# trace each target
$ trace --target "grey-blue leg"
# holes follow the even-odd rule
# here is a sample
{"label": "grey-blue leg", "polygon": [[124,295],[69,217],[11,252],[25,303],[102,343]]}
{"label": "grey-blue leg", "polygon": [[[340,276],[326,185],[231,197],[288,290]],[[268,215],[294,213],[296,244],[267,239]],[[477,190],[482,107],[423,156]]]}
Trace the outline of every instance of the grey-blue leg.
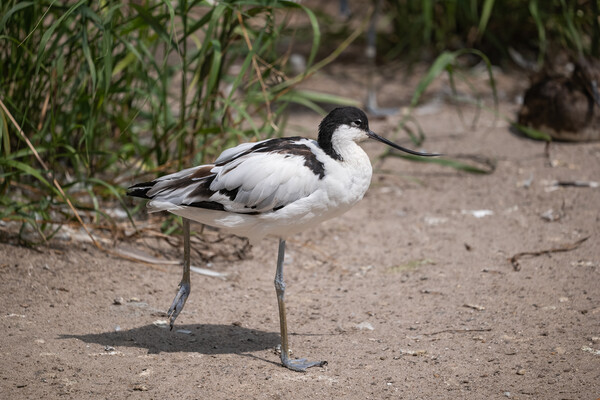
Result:
{"label": "grey-blue leg", "polygon": [[183,272],[182,280],[179,285],[178,291],[172,304],[167,313],[170,320],[170,329],[172,330],[176,319],[182,310],[189,295],[191,290],[190,281],[190,222],[187,218],[182,218],[183,224],[184,249]]}
{"label": "grey-blue leg", "polygon": [[323,366],[328,363],[325,361],[310,362],[305,359],[289,359],[289,351],[286,314],[284,297],[286,285],[285,284],[283,274],[283,269],[285,249],[285,240],[280,239],[279,244],[277,266],[275,278],[275,285],[279,309],[281,340],[281,359],[283,366],[295,371],[305,372],[307,368],[315,366]]}

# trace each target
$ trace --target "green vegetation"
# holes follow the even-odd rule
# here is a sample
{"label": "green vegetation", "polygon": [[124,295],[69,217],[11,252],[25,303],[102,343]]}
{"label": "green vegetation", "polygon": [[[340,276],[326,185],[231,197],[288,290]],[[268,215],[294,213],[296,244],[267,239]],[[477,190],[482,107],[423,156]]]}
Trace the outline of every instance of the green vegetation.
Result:
{"label": "green vegetation", "polygon": [[507,62],[510,58],[509,52],[513,49],[528,54],[532,54],[541,65],[550,49],[572,49],[578,55],[600,56],[600,30],[598,18],[600,6],[598,0],[508,0],[502,1],[486,0],[403,0],[385,2],[386,12],[392,26],[392,33],[382,38],[387,47],[387,58],[393,58],[401,56],[409,61],[421,60],[425,56],[438,54],[446,50],[456,50],[466,48],[473,48],[482,51],[495,63]]}
{"label": "green vegetation", "polygon": [[[339,54],[360,32],[347,39],[332,57],[313,65],[321,39],[319,25],[312,11],[300,4],[288,1],[247,0],[235,1],[97,1],[4,1],[0,10],[0,219],[21,221],[35,228],[43,238],[53,233],[48,222],[62,223],[76,218],[97,223],[110,220],[99,205],[103,198],[119,199],[135,174],[175,169],[211,158],[225,147],[260,136],[278,134],[285,121],[284,110],[289,103],[296,102],[320,111],[317,102],[340,102],[336,97],[295,90],[294,86]],[[290,78],[287,66],[294,31],[289,26],[290,18],[300,14],[310,29],[310,48],[306,72]]]}

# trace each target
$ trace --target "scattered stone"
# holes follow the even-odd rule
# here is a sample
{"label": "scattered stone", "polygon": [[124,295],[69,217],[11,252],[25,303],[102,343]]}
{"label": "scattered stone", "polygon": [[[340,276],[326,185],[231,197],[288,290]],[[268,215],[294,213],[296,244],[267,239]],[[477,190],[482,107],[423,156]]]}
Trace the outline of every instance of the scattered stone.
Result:
{"label": "scattered stone", "polygon": [[522,369],[518,369],[516,373],[518,375],[525,375],[526,371],[525,369],[521,368]]}
{"label": "scattered stone", "polygon": [[115,351],[115,348],[111,346],[107,345],[106,345],[104,349],[106,352],[110,352]]}
{"label": "scattered stone", "polygon": [[192,334],[192,331],[185,329],[179,329],[175,332],[188,335]]}
{"label": "scattered stone", "polygon": [[527,179],[517,182],[516,186],[519,188],[525,188],[525,189],[529,188],[532,184],[534,180],[534,178],[533,173],[530,173],[530,175]]}
{"label": "scattered stone", "polygon": [[127,301],[130,302],[141,302],[141,299],[137,297],[132,297]]}
{"label": "scattered stone", "polygon": [[152,324],[160,328],[166,328],[169,326],[169,322],[166,320],[155,320]]}
{"label": "scattered stone", "polygon": [[544,220],[550,222],[558,221],[563,216],[559,213],[556,213],[553,209],[549,209],[541,214],[540,217]]}
{"label": "scattered stone", "polygon": [[369,322],[365,321],[356,325],[356,329],[361,330],[368,330],[373,331],[374,329],[374,327]]}
{"label": "scattered stone", "polygon": [[600,343],[600,337],[598,336],[595,336],[591,337],[592,344],[593,343]]}
{"label": "scattered stone", "polygon": [[402,355],[421,356],[422,356],[428,353],[427,352],[426,350],[416,350],[414,351],[410,350],[406,350],[400,349],[400,351]]}
{"label": "scattered stone", "polygon": [[362,266],[359,271],[355,273],[355,276],[359,277],[363,277],[374,267],[371,265],[367,265],[369,266]]}
{"label": "scattered stone", "polygon": [[483,306],[478,305],[474,304],[464,304],[463,307],[471,308],[477,310],[477,311],[481,311],[485,310],[485,307]]}
{"label": "scattered stone", "polygon": [[118,332],[121,331],[121,327],[118,325],[116,325],[114,329],[116,331],[114,332]]}
{"label": "scattered stone", "polygon": [[597,356],[600,356],[600,350],[597,350],[592,348],[588,346],[583,346],[581,349],[582,351],[590,353]]}
{"label": "scattered stone", "polygon": [[143,384],[137,384],[133,386],[133,390],[136,391],[147,391],[149,390],[147,386]]}
{"label": "scattered stone", "polygon": [[118,297],[114,299],[113,302],[114,305],[120,305],[124,304],[124,300],[123,297]]}
{"label": "scattered stone", "polygon": [[484,273],[497,274],[501,275],[504,273],[501,271],[492,269],[484,268],[480,271]]}
{"label": "scattered stone", "polygon": [[494,215],[494,213],[492,210],[482,209],[480,210],[461,210],[461,214],[471,215],[475,217],[476,218],[482,218],[488,216]]}
{"label": "scattered stone", "polygon": [[432,226],[434,226],[442,224],[447,222],[449,218],[444,217],[426,216],[423,219],[426,224]]}
{"label": "scattered stone", "polygon": [[588,260],[580,260],[576,261],[573,261],[569,264],[574,267],[594,267],[597,265],[593,262]]}

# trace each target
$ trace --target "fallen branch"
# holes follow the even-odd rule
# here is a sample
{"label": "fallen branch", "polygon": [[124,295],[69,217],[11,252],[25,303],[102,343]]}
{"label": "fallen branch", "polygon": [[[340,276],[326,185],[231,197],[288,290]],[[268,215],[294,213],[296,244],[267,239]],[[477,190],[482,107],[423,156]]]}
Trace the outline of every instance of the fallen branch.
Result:
{"label": "fallen branch", "polygon": [[509,259],[515,271],[520,271],[520,266],[519,259],[525,256],[537,256],[554,253],[571,251],[576,249],[584,242],[590,237],[588,236],[577,241],[573,243],[564,244],[558,247],[544,250],[528,252],[524,252],[518,253],[514,255]]}

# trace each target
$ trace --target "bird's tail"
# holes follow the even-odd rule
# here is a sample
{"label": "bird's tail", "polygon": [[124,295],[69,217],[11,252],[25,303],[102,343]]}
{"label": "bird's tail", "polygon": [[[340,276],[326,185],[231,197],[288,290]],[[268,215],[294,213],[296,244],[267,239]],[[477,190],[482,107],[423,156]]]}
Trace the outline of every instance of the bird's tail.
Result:
{"label": "bird's tail", "polygon": [[139,183],[129,187],[127,190],[127,195],[129,196],[142,198],[147,199],[152,198],[148,196],[147,193],[150,189],[152,189],[156,182],[157,181],[149,181],[151,182],[147,182]]}

